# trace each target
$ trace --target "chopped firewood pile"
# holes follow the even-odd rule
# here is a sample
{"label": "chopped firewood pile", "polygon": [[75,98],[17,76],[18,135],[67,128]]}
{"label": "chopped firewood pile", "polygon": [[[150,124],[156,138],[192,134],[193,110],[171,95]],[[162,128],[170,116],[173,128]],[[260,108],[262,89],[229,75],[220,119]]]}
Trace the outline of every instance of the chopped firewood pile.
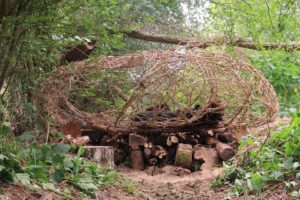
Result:
{"label": "chopped firewood pile", "polygon": [[[214,100],[210,100],[203,106],[197,104],[192,110],[179,110],[171,111],[167,104],[161,104],[150,107],[144,111],[132,117],[132,122],[139,122],[136,127],[143,128],[138,132],[127,133],[120,134],[117,139],[112,140],[109,133],[97,132],[97,130],[91,130],[81,129],[79,124],[72,122],[63,127],[62,131],[66,134],[66,139],[76,144],[88,144],[114,147],[113,164],[109,165],[120,164],[129,161],[131,168],[137,170],[144,170],[147,168],[146,172],[150,174],[155,174],[156,167],[163,167],[167,165],[175,165],[193,171],[199,170],[203,167],[211,167],[220,164],[221,161],[227,161],[235,155],[238,142],[237,138],[234,134],[222,126],[224,111],[224,106],[218,101]],[[183,117],[192,122],[183,125],[159,128],[160,132],[148,126],[146,122],[156,120],[161,122],[174,119],[179,116]],[[203,114],[199,115],[200,110]]]}
{"label": "chopped firewood pile", "polygon": [[[53,123],[50,127],[52,131],[62,130],[66,135],[65,141],[77,144],[87,144],[95,146],[114,146],[114,154],[113,159],[116,164],[129,163],[133,169],[144,169],[151,166],[149,174],[160,171],[155,168],[170,164],[183,167],[183,172],[187,170],[197,170],[202,167],[214,165],[229,159],[234,155],[238,140],[234,130],[254,127],[268,123],[275,119],[278,109],[278,103],[276,94],[272,86],[257,68],[253,67],[246,62],[244,58],[236,59],[220,51],[216,53],[188,48],[182,48],[178,50],[139,52],[120,56],[104,56],[59,67],[49,74],[41,91],[41,98],[38,102],[38,110],[42,111],[46,110]],[[112,157],[102,155],[98,158]],[[108,155],[112,155],[111,151],[107,151]]]}

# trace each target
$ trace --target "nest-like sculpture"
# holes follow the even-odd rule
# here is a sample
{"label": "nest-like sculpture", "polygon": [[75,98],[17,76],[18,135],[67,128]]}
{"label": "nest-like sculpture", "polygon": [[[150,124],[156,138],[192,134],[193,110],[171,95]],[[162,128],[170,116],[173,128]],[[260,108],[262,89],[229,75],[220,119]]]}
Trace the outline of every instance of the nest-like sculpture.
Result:
{"label": "nest-like sculpture", "polygon": [[184,52],[176,51],[165,51],[141,52],[120,56],[108,56],[75,63],[57,68],[50,74],[42,91],[44,99],[45,109],[57,125],[63,125],[72,120],[80,121],[83,126],[89,126],[113,132],[131,132],[143,126],[144,130],[151,129],[164,129],[190,126],[204,119],[208,112],[213,113],[221,113],[223,126],[256,126],[267,123],[273,120],[278,110],[278,103],[275,91],[259,70],[251,66],[242,60],[235,59],[224,53],[212,53],[200,50],[185,50]]}

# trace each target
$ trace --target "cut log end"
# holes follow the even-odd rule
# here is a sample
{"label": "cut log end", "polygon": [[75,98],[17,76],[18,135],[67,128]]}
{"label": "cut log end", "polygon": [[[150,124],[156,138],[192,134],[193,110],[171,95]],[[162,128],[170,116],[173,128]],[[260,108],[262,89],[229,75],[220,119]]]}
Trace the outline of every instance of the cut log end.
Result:
{"label": "cut log end", "polygon": [[222,143],[218,143],[216,146],[216,150],[220,159],[224,161],[227,161],[235,155],[236,151],[230,146],[226,144]]}
{"label": "cut log end", "polygon": [[111,146],[84,146],[84,150],[85,149],[89,151],[92,151],[92,161],[98,163],[103,166],[113,168],[115,167],[114,158],[114,148]]}
{"label": "cut log end", "polygon": [[193,152],[192,149],[192,145],[188,144],[186,144],[180,143],[179,145],[178,143],[176,154],[175,161],[175,165],[180,166],[186,168],[190,168],[192,163],[192,156]]}

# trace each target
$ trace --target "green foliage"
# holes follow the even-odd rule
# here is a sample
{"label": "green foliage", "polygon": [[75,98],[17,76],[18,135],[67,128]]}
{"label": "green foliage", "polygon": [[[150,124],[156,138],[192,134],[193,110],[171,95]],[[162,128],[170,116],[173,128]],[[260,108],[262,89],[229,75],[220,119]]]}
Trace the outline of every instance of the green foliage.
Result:
{"label": "green foliage", "polygon": [[78,108],[84,111],[91,112],[99,112],[107,110],[107,109],[120,108],[126,103],[126,99],[119,97],[121,96],[117,94],[121,91],[123,95],[130,96],[132,95],[132,91],[134,87],[134,82],[127,72],[121,71],[109,72],[106,71],[97,73],[91,72],[94,74],[89,74],[89,80],[79,82],[74,84],[69,96],[73,100],[74,104]]}
{"label": "green foliage", "polygon": [[[124,178],[120,177],[116,172],[109,169],[102,168],[86,159],[81,157],[84,150],[81,146],[75,156],[69,154],[70,151],[74,151],[75,146],[65,144],[41,145],[35,143],[28,145],[24,145],[24,142],[17,142],[15,141],[8,143],[3,136],[3,132],[7,134],[7,129],[3,129],[0,133],[2,136],[0,142],[0,181],[3,181],[15,184],[21,184],[33,189],[41,188],[50,190],[66,196],[71,195],[61,189],[61,185],[66,182],[73,191],[76,189],[86,194],[91,195],[103,184],[107,184],[113,186],[118,186],[126,191],[133,191],[128,181],[124,186]],[[10,128],[7,124],[3,124],[1,125]]]}
{"label": "green foliage", "polygon": [[97,41],[97,49],[93,52],[94,56],[114,53],[125,47],[124,37],[122,32],[139,28],[146,23],[153,23],[154,17],[163,18],[167,20],[178,20],[181,18],[179,1],[175,0],[164,0],[154,1],[146,0],[142,1],[104,0],[85,0],[81,1],[71,0],[2,0],[0,4],[1,9],[0,14],[0,91],[1,89],[0,100],[0,117],[1,121],[6,120],[13,122],[14,126],[22,127],[17,132],[21,133],[28,130],[32,130],[40,128],[41,122],[40,116],[36,116],[36,112],[39,108],[40,89],[42,77],[63,63],[60,60],[63,54],[69,47],[87,42],[93,40]]}
{"label": "green foliage", "polygon": [[290,0],[285,1],[279,0],[254,0],[250,1],[228,0],[219,0],[211,2],[211,13],[215,32],[220,33],[224,33],[229,36],[233,36],[237,35],[242,37],[251,38],[255,40],[259,44],[266,41],[273,41],[278,43],[280,41],[295,41],[299,40],[299,22],[300,18],[297,10],[300,7],[299,2]]}
{"label": "green foliage", "polygon": [[293,191],[294,189],[297,183],[291,180],[300,178],[300,108],[296,113],[290,125],[282,128],[278,131],[272,134],[271,138],[263,145],[256,142],[249,138],[243,138],[241,146],[241,150],[245,150],[242,155],[243,161],[239,163],[235,166],[225,165],[226,171],[224,175],[213,182],[214,187],[224,184],[228,184],[232,186],[232,192],[236,195],[240,195],[249,192],[255,192],[260,193],[267,184],[274,182],[285,182],[286,188],[292,191],[291,196],[296,196],[300,193],[297,191]]}
{"label": "green foliage", "polygon": [[[208,34],[213,33],[218,36],[225,34],[229,39],[237,37],[248,38],[254,42],[258,47],[265,43],[286,43],[300,40],[299,34],[300,28],[300,16],[298,11],[300,7],[299,1],[265,0],[239,1],[238,0],[219,0],[211,2],[210,12],[211,16],[211,23],[208,23],[210,29]],[[299,52],[289,52],[279,49],[274,50],[258,51],[244,51],[245,55],[251,59],[253,66],[258,66],[274,87],[279,97],[282,114],[286,115],[286,109],[295,109],[300,105],[299,100],[300,74],[299,70],[300,56]]]}
{"label": "green foliage", "polygon": [[279,98],[282,114],[287,115],[285,108],[290,108],[288,109],[296,110],[296,108],[300,106],[300,72],[299,68],[300,64],[300,56],[299,52],[289,53],[282,51],[265,51],[261,52],[257,52],[252,54],[251,56],[253,64],[259,67],[268,79],[275,89]]}

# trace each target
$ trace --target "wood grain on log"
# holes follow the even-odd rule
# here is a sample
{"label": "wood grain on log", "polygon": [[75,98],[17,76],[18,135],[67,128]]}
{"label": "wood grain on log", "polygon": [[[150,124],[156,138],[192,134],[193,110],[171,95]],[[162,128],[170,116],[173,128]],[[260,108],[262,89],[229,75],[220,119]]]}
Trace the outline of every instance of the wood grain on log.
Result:
{"label": "wood grain on log", "polygon": [[132,149],[131,153],[132,169],[137,170],[144,170],[145,168],[144,161],[142,153],[139,149]]}

